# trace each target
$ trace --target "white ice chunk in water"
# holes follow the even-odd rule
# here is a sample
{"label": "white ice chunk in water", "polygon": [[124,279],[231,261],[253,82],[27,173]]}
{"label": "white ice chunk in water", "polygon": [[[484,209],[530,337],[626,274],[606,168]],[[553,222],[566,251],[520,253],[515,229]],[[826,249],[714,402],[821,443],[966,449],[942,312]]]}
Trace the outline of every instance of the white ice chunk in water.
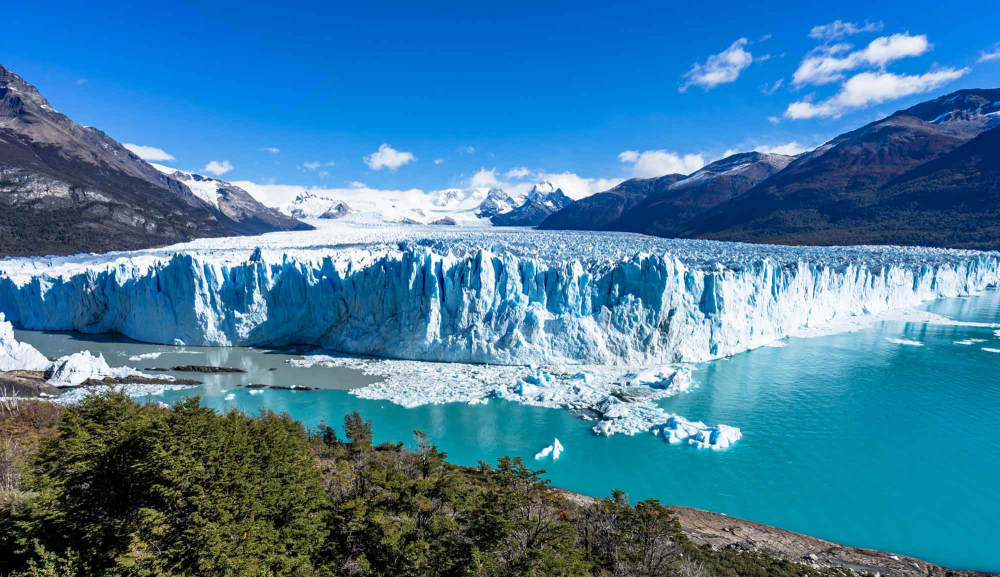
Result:
{"label": "white ice chunk in water", "polygon": [[697,448],[703,448],[722,449],[730,447],[743,436],[739,428],[725,425],[708,426],[701,422],[693,422],[677,416],[673,416],[666,423],[655,430],[668,442],[674,444],[685,443]]}
{"label": "white ice chunk in water", "polygon": [[543,448],[542,450],[535,454],[535,460],[541,460],[551,456],[553,460],[558,460],[564,449],[564,448],[558,438],[554,438],[553,443]]}
{"label": "white ice chunk in water", "polygon": [[46,374],[47,383],[58,387],[77,386],[89,380],[100,380],[106,378],[114,378],[118,379],[136,376],[146,376],[139,371],[130,367],[121,367],[113,368],[108,365],[101,353],[96,357],[88,351],[84,351],[62,357],[53,362]]}
{"label": "white ice chunk in water", "polygon": [[912,346],[921,347],[925,345],[918,341],[906,339],[898,338],[886,337],[886,341],[896,344],[908,346]]}
{"label": "white ice chunk in water", "polygon": [[28,370],[35,371],[44,371],[51,365],[50,361],[36,349],[28,344],[17,341],[14,334],[12,324],[6,320],[5,315],[0,311],[0,371]]}

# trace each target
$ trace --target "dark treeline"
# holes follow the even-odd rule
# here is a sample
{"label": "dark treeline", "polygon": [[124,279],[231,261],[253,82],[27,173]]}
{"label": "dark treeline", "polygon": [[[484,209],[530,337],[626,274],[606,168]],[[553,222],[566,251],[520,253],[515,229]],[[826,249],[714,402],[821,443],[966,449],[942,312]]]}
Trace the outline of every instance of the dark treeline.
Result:
{"label": "dark treeline", "polygon": [[454,466],[418,432],[416,450],[406,450],[402,444],[373,444],[371,426],[357,414],[346,416],[342,434],[327,425],[310,432],[286,415],[265,413],[253,418],[234,411],[220,415],[192,398],[168,408],[110,393],[92,396],[68,410],[37,402],[11,404],[0,409],[0,575],[63,576],[164,576],[169,575],[274,576],[512,576],[819,575],[822,571],[758,554],[696,546],[684,536],[673,513],[654,500],[631,505],[620,492],[602,501],[567,497],[516,458],[470,468]]}

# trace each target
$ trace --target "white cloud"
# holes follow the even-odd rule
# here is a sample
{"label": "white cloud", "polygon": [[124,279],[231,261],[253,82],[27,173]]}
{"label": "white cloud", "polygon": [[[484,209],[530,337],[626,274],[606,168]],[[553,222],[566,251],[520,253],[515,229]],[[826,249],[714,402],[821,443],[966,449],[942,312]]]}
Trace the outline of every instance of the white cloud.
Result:
{"label": "white cloud", "polygon": [[87,81],[85,78],[81,78],[76,80],[76,85],[80,86],[84,85]]}
{"label": "white cloud", "polygon": [[440,165],[444,163],[445,162],[444,159],[436,159],[432,161],[436,165]]}
{"label": "white cloud", "polygon": [[513,195],[522,195],[526,193],[538,182],[548,181],[558,188],[571,198],[577,199],[608,190],[624,180],[620,178],[587,178],[571,172],[562,172],[530,171],[531,180],[526,180],[522,177],[512,178],[508,176],[512,171],[505,172],[504,179],[499,178],[496,168],[489,169],[481,168],[467,181],[467,189],[500,188]]}
{"label": "white cloud", "polygon": [[505,178],[512,180],[519,180],[527,178],[533,175],[533,171],[532,171],[526,167],[517,167],[509,170],[504,174]]}
{"label": "white cloud", "polygon": [[808,37],[823,41],[829,41],[836,40],[851,35],[867,32],[877,32],[883,30],[883,22],[870,22],[866,21],[861,25],[851,22],[845,22],[840,20],[836,20],[829,24],[816,26],[811,29]]}
{"label": "white cloud", "polygon": [[493,188],[502,186],[496,175],[496,169],[491,169],[482,168],[470,178],[470,187],[475,188]]}
{"label": "white cloud", "polygon": [[[318,161],[312,161],[308,162],[304,162],[301,166],[307,170],[315,172],[324,167],[331,167],[335,166],[335,161],[328,161],[324,162]],[[325,171],[319,171],[322,172],[327,172]]]}
{"label": "white cloud", "polygon": [[979,58],[977,59],[977,63],[990,62],[988,61],[1000,60],[1000,42],[996,43],[990,51],[981,51]]}
{"label": "white cloud", "polygon": [[786,143],[777,145],[762,145],[758,146],[753,149],[756,152],[781,154],[794,156],[815,148],[802,145],[796,141],[791,141]]}
{"label": "white cloud", "polygon": [[634,177],[643,178],[656,177],[674,173],[689,174],[699,169],[705,165],[704,157],[700,154],[691,154],[681,155],[665,150],[652,150],[640,152],[633,150],[627,150],[618,155],[619,161],[633,165],[632,173]]}
{"label": "white cloud", "polygon": [[170,161],[175,160],[175,157],[160,148],[129,143],[123,143],[124,147],[144,160],[149,161]]}
{"label": "white cloud", "polygon": [[780,78],[773,83],[764,83],[761,88],[761,92],[766,95],[773,95],[783,84],[784,78]]}
{"label": "white cloud", "polygon": [[[345,201],[352,209],[362,211],[387,210],[391,211],[398,206],[401,212],[411,208],[419,208],[426,205],[427,193],[420,189],[395,190],[391,189],[373,189],[360,182],[352,182],[347,188],[327,188],[285,184],[262,184],[251,181],[234,181],[233,184],[245,190],[258,201],[268,206],[279,208],[293,202],[300,194],[307,193]],[[395,215],[389,213],[390,218],[402,216],[402,212]]]}
{"label": "white cloud", "polygon": [[624,180],[620,178],[592,178],[582,177],[574,173],[568,172],[557,173],[541,172],[537,176],[537,180],[550,182],[572,199],[577,200],[599,192],[603,192],[615,186]]}
{"label": "white cloud", "polygon": [[859,109],[915,94],[931,91],[968,73],[969,69],[945,68],[919,75],[900,75],[884,72],[865,72],[857,74],[845,82],[838,93],[831,97],[818,103],[813,103],[805,100],[790,103],[783,116],[793,119],[802,119],[818,117],[836,117],[848,111]]}
{"label": "white cloud", "polygon": [[620,162],[631,163],[637,162],[640,156],[640,152],[633,150],[626,150],[619,154],[618,158]]}
{"label": "white cloud", "polygon": [[213,159],[212,161],[208,162],[202,170],[205,172],[211,173],[217,176],[220,176],[232,170],[234,166],[227,160],[218,161]]}
{"label": "white cloud", "polygon": [[696,85],[708,90],[722,84],[734,82],[738,78],[740,73],[753,62],[752,54],[743,48],[749,41],[745,38],[740,38],[724,51],[710,56],[704,64],[696,63],[691,68],[684,76],[684,81],[679,90],[684,93],[691,85]]}
{"label": "white cloud", "polygon": [[470,146],[466,146],[462,149],[465,153],[469,154],[473,154],[476,152],[476,148],[474,146],[468,145]]}
{"label": "white cloud", "polygon": [[411,152],[403,152],[395,150],[386,142],[379,146],[377,151],[364,157],[364,161],[371,169],[376,171],[387,168],[393,171],[402,166],[416,160],[416,158]]}
{"label": "white cloud", "polygon": [[932,48],[925,35],[913,35],[904,33],[876,38],[863,49],[840,56],[851,49],[849,44],[838,44],[831,46],[823,46],[807,55],[800,64],[793,76],[793,84],[797,86],[829,84],[843,79],[845,72],[864,67],[872,67],[883,68],[892,61],[908,57],[919,56]]}
{"label": "white cloud", "polygon": [[280,149],[277,147],[265,147],[261,150],[274,154],[276,154],[280,153]]}

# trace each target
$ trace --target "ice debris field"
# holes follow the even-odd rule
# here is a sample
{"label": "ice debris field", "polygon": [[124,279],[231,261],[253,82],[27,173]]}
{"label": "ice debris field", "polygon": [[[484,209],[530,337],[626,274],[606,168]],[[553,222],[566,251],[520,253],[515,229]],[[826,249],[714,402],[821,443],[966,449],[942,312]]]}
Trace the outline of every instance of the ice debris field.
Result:
{"label": "ice debris field", "polygon": [[352,392],[361,396],[386,399],[408,406],[428,403],[509,401],[569,409],[594,422],[598,434],[650,432],[695,446],[727,447],[741,437],[736,427],[710,426],[665,413],[656,401],[691,386],[687,364],[727,356],[795,336],[810,336],[861,327],[881,318],[947,323],[951,320],[910,309],[931,299],[974,294],[999,283],[1000,253],[896,247],[786,247],[654,238],[630,234],[416,226],[370,226],[320,222],[318,230],[200,241],[158,249],[101,255],[0,260],[0,311],[21,328],[120,334],[150,343],[227,346],[313,345],[333,354],[309,355],[299,363],[352,366],[383,377],[383,381]]}

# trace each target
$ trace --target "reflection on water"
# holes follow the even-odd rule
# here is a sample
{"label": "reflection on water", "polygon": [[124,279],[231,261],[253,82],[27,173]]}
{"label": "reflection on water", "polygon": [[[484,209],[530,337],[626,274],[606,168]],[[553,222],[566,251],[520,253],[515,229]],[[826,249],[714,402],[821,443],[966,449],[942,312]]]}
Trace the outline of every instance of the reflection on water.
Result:
{"label": "reflection on water", "polygon": [[[528,407],[497,401],[478,406],[455,404],[406,409],[384,402],[359,399],[342,390],[368,383],[370,378],[347,369],[287,367],[288,353],[241,349],[183,349],[62,334],[17,333],[51,357],[86,348],[104,353],[110,363],[144,368],[188,364],[209,364],[245,368],[247,375],[197,375],[206,385],[161,396],[167,402],[192,394],[202,395],[205,405],[255,412],[263,408],[285,411],[309,425],[340,422],[345,413],[356,410],[372,420],[378,440],[410,440],[414,429],[423,431],[456,462],[469,465],[507,455],[530,457],[558,436],[567,449],[559,461],[539,463],[556,485],[601,497],[620,487],[634,498],[656,497],[663,501],[724,512],[853,545],[897,551],[955,567],[1000,570],[1000,560],[993,534],[1000,511],[996,490],[1000,466],[1000,357],[981,348],[1000,348],[1000,341],[989,328],[887,322],[863,331],[810,339],[791,339],[786,347],[761,349],[699,366],[693,376],[699,386],[689,393],[662,401],[665,409],[697,420],[741,426],[745,438],[732,449],[718,452],[671,446],[650,435],[604,438],[591,435],[588,425],[565,411]],[[983,296],[934,302],[929,309],[955,319],[991,323],[1000,321],[1000,290]],[[245,382],[329,387],[321,391],[249,390],[233,386]],[[130,362],[128,356],[163,351],[159,358]],[[920,341],[921,347],[900,345],[887,338]],[[968,339],[985,339],[974,345],[955,344]]]}

